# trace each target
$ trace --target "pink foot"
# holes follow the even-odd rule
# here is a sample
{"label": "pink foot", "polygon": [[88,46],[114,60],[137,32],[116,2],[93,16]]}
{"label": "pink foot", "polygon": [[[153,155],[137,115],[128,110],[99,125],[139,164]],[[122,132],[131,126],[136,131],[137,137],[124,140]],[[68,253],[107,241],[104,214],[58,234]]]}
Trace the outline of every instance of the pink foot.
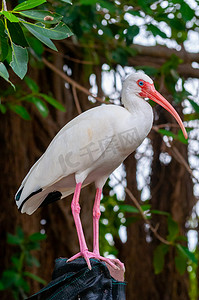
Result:
{"label": "pink foot", "polygon": [[106,258],[97,254],[93,252],[87,251],[89,250],[85,250],[83,251],[78,253],[67,260],[67,262],[69,262],[75,260],[76,258],[83,257],[86,261],[89,269],[91,270],[90,258],[94,258],[103,261],[108,264],[113,268],[116,270],[121,270],[119,269],[125,270],[124,265],[124,264],[119,261],[121,260],[116,259],[112,259]]}

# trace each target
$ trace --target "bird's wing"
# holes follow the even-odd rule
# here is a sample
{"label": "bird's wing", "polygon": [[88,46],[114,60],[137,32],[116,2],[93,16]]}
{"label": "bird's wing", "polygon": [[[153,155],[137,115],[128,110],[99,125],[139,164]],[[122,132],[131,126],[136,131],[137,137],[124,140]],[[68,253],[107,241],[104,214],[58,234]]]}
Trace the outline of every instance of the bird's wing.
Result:
{"label": "bird's wing", "polygon": [[21,186],[16,195],[16,201],[19,208],[25,200],[46,189],[65,176],[66,180],[65,183],[67,188],[73,188],[75,183],[70,180],[67,183],[67,177],[71,179],[70,175],[82,172],[90,168],[95,161],[105,152],[108,145],[109,144],[114,133],[113,128],[110,122],[110,110],[107,110],[106,107],[101,106],[90,110],[82,114],[74,119],[61,129],[61,130],[52,141],[46,151],[30,170],[29,172],[23,181]]}

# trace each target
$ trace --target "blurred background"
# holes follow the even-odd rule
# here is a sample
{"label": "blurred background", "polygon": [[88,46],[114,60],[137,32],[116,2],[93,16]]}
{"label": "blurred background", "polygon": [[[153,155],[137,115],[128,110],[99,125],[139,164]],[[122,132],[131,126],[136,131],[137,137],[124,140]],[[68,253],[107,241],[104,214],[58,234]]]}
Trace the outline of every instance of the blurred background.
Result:
{"label": "blurred background", "polygon": [[[28,43],[28,70],[22,80],[10,63],[12,59],[12,41],[8,41],[8,52],[5,58],[3,39],[4,32],[1,28],[1,58],[9,73],[9,80],[15,85],[16,90],[6,81],[1,68],[0,111],[0,170],[1,220],[0,233],[0,291],[1,299],[23,299],[41,289],[51,278],[55,257],[70,257],[79,251],[79,247],[75,227],[70,208],[71,197],[39,209],[31,216],[19,214],[14,200],[14,196],[22,180],[36,160],[41,156],[52,139],[62,126],[82,112],[103,103],[121,105],[120,94],[124,78],[133,71],[142,70],[154,80],[157,89],[175,108],[183,120],[189,136],[187,142],[173,117],[161,107],[150,102],[154,110],[154,127],[142,144],[110,177],[104,189],[101,204],[100,237],[100,251],[102,255],[119,258],[126,266],[125,279],[127,283],[127,299],[158,300],[172,299],[193,300],[199,299],[198,276],[198,261],[199,169],[199,120],[199,8],[197,0],[180,0],[158,1],[149,0],[125,1],[120,0],[110,1],[82,0],[75,1],[63,0],[50,0],[34,10],[55,12],[63,17],[62,21],[69,27],[73,35],[66,39],[53,42],[59,52],[54,51],[51,44],[47,45],[26,27],[22,29]],[[81,218],[89,249],[92,249],[92,212],[95,190],[94,184],[82,189],[81,198]],[[16,35],[22,35],[12,17],[0,14],[0,23],[9,24],[7,32],[13,33],[17,46]],[[12,10],[20,1],[7,1],[8,10]],[[26,20],[33,23],[39,20],[37,15],[34,22],[27,13]]]}

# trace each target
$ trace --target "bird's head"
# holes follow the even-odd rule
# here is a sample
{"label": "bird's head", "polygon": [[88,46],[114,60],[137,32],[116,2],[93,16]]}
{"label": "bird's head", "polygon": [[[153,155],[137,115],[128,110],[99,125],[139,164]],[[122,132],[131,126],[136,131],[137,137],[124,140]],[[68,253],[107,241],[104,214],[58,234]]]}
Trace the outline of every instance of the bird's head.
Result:
{"label": "bird's head", "polygon": [[141,98],[148,98],[152,100],[160,105],[164,108],[170,113],[172,114],[180,126],[184,135],[186,139],[188,138],[186,130],[179,115],[170,103],[155,89],[153,82],[151,78],[145,74],[141,72],[135,72],[128,76],[125,80],[123,84],[123,92],[130,94],[135,94]]}

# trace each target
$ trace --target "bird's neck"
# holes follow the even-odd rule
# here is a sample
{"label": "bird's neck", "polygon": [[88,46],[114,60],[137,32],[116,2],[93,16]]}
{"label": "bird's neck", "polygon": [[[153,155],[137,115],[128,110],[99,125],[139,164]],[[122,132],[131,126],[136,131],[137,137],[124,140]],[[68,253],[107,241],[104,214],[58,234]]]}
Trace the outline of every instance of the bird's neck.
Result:
{"label": "bird's neck", "polygon": [[148,104],[142,97],[135,95],[137,94],[131,95],[127,93],[123,93],[122,96],[122,102],[127,110],[133,115],[136,114],[136,115],[140,114],[142,115],[143,113],[146,117],[152,114],[152,109],[149,103]]}
{"label": "bird's neck", "polygon": [[125,107],[130,113],[132,116],[132,121],[136,126],[137,130],[139,133],[140,140],[145,140],[143,139],[147,136],[151,129],[153,121],[153,113],[151,105],[148,103],[142,98],[134,94],[135,95],[130,95],[126,93],[122,93],[122,101]]}

